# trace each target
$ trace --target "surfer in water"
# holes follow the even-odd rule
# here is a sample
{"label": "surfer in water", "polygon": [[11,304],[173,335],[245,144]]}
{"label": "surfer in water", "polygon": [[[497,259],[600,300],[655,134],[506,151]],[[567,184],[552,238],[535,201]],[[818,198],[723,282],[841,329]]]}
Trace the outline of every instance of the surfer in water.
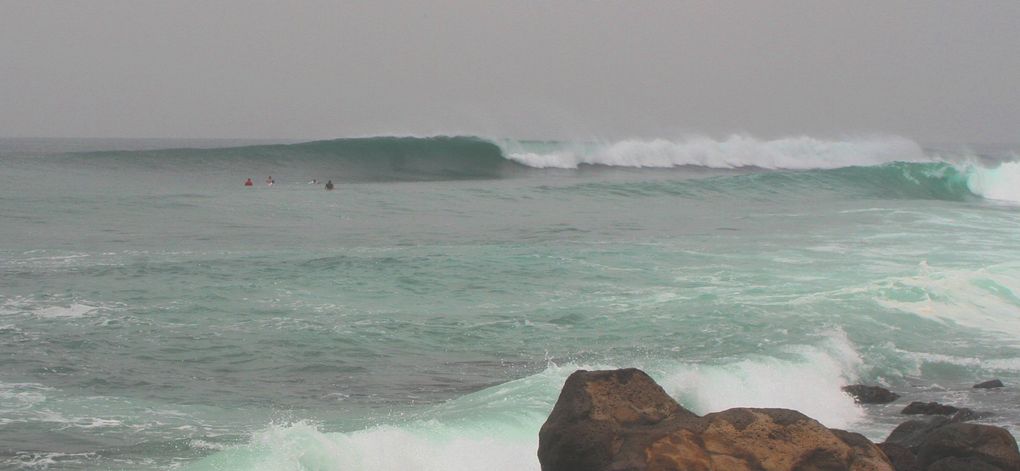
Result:
{"label": "surfer in water", "polygon": [[330,180],[329,179],[325,185],[325,188],[328,192],[328,190],[332,190],[334,189],[334,185],[332,181]]}
{"label": "surfer in water", "polygon": [[250,177],[244,182],[244,186],[249,187],[253,186],[253,182],[251,178]]}
{"label": "surfer in water", "polygon": [[268,186],[272,186],[274,183],[272,176],[268,176],[266,179],[266,183]]}

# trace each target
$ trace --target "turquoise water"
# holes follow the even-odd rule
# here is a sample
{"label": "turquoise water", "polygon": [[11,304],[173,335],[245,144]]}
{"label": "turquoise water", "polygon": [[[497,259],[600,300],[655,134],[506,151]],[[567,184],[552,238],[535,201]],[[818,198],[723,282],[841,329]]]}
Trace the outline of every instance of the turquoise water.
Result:
{"label": "turquoise water", "polygon": [[[794,407],[832,427],[851,429],[880,441],[899,422],[902,405],[858,407],[838,388],[856,382],[884,384],[914,400],[933,400],[993,413],[983,421],[1016,430],[1020,419],[1020,264],[1017,153],[1006,147],[983,153],[930,150],[899,137],[835,141],[803,138],[768,141],[736,136],[725,140],[697,139],[567,143],[448,138],[385,138],[217,147],[218,143],[0,140],[0,469],[537,470],[537,434],[566,376],[578,368],[641,367],[684,405],[699,414],[736,406]],[[994,376],[1015,387],[999,391],[971,391],[969,386]],[[339,183],[335,192],[322,191],[326,179]]]}

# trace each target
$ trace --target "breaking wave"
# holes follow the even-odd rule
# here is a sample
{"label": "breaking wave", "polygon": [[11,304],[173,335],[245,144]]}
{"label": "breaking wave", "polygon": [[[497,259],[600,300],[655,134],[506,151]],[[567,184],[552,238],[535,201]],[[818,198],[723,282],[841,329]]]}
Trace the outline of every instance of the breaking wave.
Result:
{"label": "breaking wave", "polygon": [[544,168],[576,168],[582,165],[665,168],[683,166],[694,166],[712,168],[738,168],[751,167],[765,169],[826,169],[855,166],[870,166],[894,162],[914,162],[930,160],[916,142],[900,137],[881,137],[836,141],[822,140],[809,137],[797,137],[772,140],[759,140],[748,136],[734,135],[724,140],[717,140],[706,137],[696,137],[675,141],[663,139],[645,140],[625,140],[603,144],[580,144],[564,146],[552,146],[536,149],[534,145],[508,143],[504,145],[510,159],[531,167]]}
{"label": "breaking wave", "polygon": [[[989,160],[961,154],[945,156],[926,151],[914,141],[894,136],[831,140],[803,137],[762,140],[738,134],[721,140],[701,136],[682,139],[625,140],[606,142],[516,141],[466,136],[348,138],[300,143],[228,147],[74,153],[58,155],[56,160],[61,166],[78,164],[88,171],[171,171],[236,179],[240,175],[278,175],[291,182],[330,179],[341,182],[380,182],[497,179],[576,171],[588,168],[619,169],[660,172],[672,169],[717,169],[721,172],[740,169],[738,174],[708,179],[713,191],[725,191],[728,184],[746,188],[761,185],[791,191],[799,188],[806,192],[836,189],[851,196],[905,197],[957,200],[975,197],[1020,204],[1020,165],[1015,154]],[[645,192],[648,186],[677,186],[686,182],[630,182],[613,193]]]}

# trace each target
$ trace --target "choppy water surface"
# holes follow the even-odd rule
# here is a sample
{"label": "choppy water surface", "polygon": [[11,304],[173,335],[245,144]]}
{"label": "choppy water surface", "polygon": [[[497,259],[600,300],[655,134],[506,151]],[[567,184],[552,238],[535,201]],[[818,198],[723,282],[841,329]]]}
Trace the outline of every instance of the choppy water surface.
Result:
{"label": "choppy water surface", "polygon": [[[849,382],[884,384],[913,400],[936,401],[994,413],[984,421],[1016,430],[1020,415],[1020,277],[1018,164],[1009,148],[982,153],[927,150],[902,138],[832,141],[805,138],[765,141],[736,137],[721,141],[706,139],[568,143],[492,141],[475,138],[380,138],[204,149],[166,143],[0,141],[0,467],[35,469],[347,469],[537,470],[537,433],[568,374],[578,368],[643,367],[686,407],[700,414],[736,406],[794,407],[832,427],[848,428],[880,441],[899,422],[902,405],[859,407],[838,389]],[[1013,387],[995,391],[972,391],[970,385],[995,376]],[[338,185],[331,193],[320,185],[330,178]]]}

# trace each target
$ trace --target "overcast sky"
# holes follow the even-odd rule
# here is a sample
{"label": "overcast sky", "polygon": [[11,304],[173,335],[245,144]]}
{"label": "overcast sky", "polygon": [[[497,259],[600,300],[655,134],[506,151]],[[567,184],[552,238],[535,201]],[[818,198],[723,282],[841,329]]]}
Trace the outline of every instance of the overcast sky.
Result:
{"label": "overcast sky", "polygon": [[407,1],[108,1],[0,0],[0,136],[318,138],[388,134],[475,134],[516,138],[674,137],[697,133],[720,137],[737,131],[765,138],[804,134],[827,137],[873,133],[898,134],[925,142],[1020,142],[1020,1],[629,1]]}

